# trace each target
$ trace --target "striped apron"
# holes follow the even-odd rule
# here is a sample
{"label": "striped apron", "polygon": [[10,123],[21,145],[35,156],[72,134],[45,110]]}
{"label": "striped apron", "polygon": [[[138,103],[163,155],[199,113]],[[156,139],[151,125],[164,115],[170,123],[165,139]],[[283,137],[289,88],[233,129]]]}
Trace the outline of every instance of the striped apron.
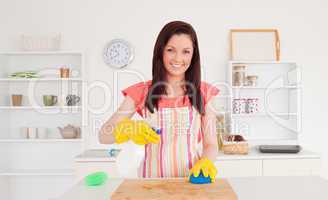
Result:
{"label": "striped apron", "polygon": [[195,162],[200,158],[202,151],[202,145],[203,135],[201,132],[201,116],[193,106],[182,106],[180,107],[162,107],[152,113],[145,109],[143,109],[144,118],[148,118],[148,120],[155,121],[158,127],[162,129],[160,144],[149,144],[145,145],[145,153],[144,158],[139,169],[139,176],[145,178],[168,177],[185,177],[189,175],[189,171]]}

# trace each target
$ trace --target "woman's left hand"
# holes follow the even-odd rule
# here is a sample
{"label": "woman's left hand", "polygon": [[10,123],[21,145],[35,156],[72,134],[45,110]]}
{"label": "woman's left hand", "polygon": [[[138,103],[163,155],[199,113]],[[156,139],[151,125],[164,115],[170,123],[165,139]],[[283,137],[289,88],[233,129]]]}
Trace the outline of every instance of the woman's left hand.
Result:
{"label": "woman's left hand", "polygon": [[214,181],[215,183],[215,179],[217,172],[217,170],[215,166],[212,161],[206,158],[201,158],[203,159],[198,160],[195,165],[194,165],[190,171],[189,177],[193,174],[194,177],[198,177],[201,171],[202,171],[203,174],[205,178],[206,177],[210,176],[212,184]]}

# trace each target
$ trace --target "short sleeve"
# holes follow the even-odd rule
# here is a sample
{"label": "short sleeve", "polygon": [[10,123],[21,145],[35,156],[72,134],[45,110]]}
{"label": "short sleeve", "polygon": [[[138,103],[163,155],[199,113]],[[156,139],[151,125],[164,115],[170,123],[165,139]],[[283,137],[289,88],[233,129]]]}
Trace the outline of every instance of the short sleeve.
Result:
{"label": "short sleeve", "polygon": [[216,87],[208,83],[204,82],[202,82],[201,85],[201,92],[203,96],[204,100],[204,107],[206,107],[207,103],[215,96],[219,94],[220,90]]}
{"label": "short sleeve", "polygon": [[146,95],[147,97],[150,82],[148,81],[146,82],[140,82],[130,86],[126,88],[121,91],[124,96],[129,96],[134,101],[136,109],[136,110],[142,117],[142,109],[144,106]]}

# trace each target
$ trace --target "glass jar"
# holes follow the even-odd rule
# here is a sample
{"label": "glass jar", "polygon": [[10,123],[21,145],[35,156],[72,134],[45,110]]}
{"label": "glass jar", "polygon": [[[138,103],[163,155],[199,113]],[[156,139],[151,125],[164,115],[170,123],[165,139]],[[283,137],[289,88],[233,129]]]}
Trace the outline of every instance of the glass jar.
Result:
{"label": "glass jar", "polygon": [[253,87],[257,86],[257,84],[258,76],[254,75],[250,75],[246,77],[247,86],[253,86]]}
{"label": "glass jar", "polygon": [[237,65],[239,66],[233,66],[233,86],[243,86],[245,81],[245,72],[246,66],[242,65]]}

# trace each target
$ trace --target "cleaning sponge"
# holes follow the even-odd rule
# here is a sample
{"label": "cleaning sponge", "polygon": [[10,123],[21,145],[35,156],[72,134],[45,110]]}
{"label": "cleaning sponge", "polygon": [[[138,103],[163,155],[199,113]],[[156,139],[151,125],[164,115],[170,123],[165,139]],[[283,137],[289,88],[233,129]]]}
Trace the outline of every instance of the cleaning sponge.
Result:
{"label": "cleaning sponge", "polygon": [[108,177],[106,173],[104,172],[97,172],[90,174],[85,177],[84,180],[86,185],[89,186],[96,186],[101,185],[106,181]]}
{"label": "cleaning sponge", "polygon": [[189,178],[189,182],[195,184],[206,184],[211,183],[211,179],[210,176],[205,177],[203,174],[203,172],[201,171],[198,177],[195,177],[193,173]]}

